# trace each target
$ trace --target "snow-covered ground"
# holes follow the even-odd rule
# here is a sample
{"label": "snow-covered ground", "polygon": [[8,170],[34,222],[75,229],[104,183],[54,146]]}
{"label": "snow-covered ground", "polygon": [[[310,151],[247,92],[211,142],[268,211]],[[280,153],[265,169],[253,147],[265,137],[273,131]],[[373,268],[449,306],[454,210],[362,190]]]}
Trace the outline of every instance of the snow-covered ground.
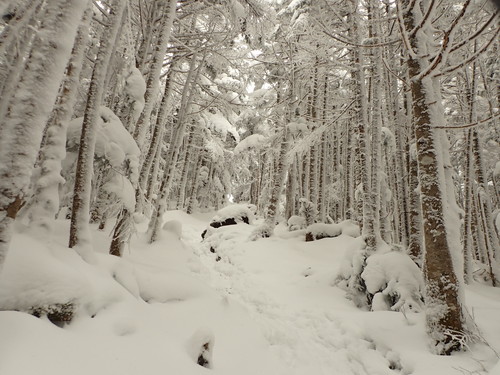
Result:
{"label": "snow-covered ground", "polygon": [[[0,307],[12,309],[27,309],[34,303],[72,302],[78,307],[76,316],[69,325],[59,328],[48,321],[15,311],[0,311],[0,374],[13,375],[105,374],[110,375],[202,374],[233,375],[413,374],[420,375],[485,374],[500,374],[497,353],[500,349],[500,290],[477,284],[468,287],[466,294],[467,305],[489,346],[475,343],[468,352],[442,357],[430,354],[424,328],[424,314],[380,311],[370,312],[359,310],[334,283],[345,253],[359,248],[361,239],[345,236],[305,243],[302,236],[295,236],[279,226],[274,237],[252,241],[247,240],[259,222],[252,225],[242,224],[219,228],[202,243],[201,235],[213,215],[203,214],[189,215],[174,210],[165,215],[165,220],[176,220],[182,223],[182,236],[178,238],[178,225],[171,224],[158,243],[148,246],[141,235],[135,238],[122,259],[106,255],[110,239],[107,233],[94,231],[94,247],[97,253],[92,265],[83,262],[78,255],[66,247],[68,223],[60,220],[50,244],[27,232],[16,234],[3,271],[0,275]],[[212,348],[210,369],[196,364],[201,348],[207,341]]]}

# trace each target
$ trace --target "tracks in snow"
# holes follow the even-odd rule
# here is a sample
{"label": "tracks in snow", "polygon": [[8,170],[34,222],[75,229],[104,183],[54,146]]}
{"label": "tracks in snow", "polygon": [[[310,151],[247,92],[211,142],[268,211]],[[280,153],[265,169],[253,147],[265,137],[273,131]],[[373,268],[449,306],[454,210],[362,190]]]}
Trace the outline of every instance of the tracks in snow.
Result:
{"label": "tracks in snow", "polygon": [[[275,259],[275,264],[256,271],[249,261],[248,255],[260,246],[270,246],[266,241],[249,243],[245,242],[245,233],[232,233],[228,231],[228,235],[217,239],[216,254],[211,253],[209,249],[213,244],[192,242],[195,251],[210,272],[212,286],[221,293],[237,301],[247,309],[251,317],[260,327],[272,350],[288,370],[287,374],[298,375],[337,375],[389,375],[402,373],[398,358],[395,353],[377,348],[373,342],[365,337],[360,329],[353,326],[352,322],[344,322],[332,312],[300,302],[300,294],[295,296],[295,301],[288,301],[281,296],[280,290],[290,289],[289,280],[273,272],[280,268],[279,259]],[[187,237],[198,239],[199,233],[194,232]],[[274,245],[281,246],[277,240]]]}

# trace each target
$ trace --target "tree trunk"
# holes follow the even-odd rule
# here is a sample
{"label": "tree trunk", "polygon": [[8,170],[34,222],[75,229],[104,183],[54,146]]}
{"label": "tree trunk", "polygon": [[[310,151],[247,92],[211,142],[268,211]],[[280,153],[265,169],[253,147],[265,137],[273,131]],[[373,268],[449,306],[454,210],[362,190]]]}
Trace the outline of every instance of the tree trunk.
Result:
{"label": "tree trunk", "polygon": [[176,127],[173,133],[171,142],[167,153],[166,164],[160,188],[160,195],[156,202],[153,214],[148,227],[149,244],[157,240],[162,222],[162,216],[167,208],[168,198],[174,177],[174,173],[182,141],[187,123],[187,117],[191,103],[195,83],[196,83],[202,66],[203,66],[206,55],[205,53],[197,66],[197,54],[195,53],[191,58],[190,67],[188,72],[183,90]]}
{"label": "tree trunk", "polygon": [[84,53],[88,40],[88,29],[91,16],[90,6],[86,11],[78,30],[69,62],[66,71],[66,75],[62,83],[60,94],[50,117],[44,144],[40,152],[40,175],[35,184],[35,191],[29,213],[30,225],[50,231],[59,208],[59,185],[65,182],[61,175],[62,163],[66,154],[66,134],[68,125],[72,115],[76,99]]}
{"label": "tree trunk", "polygon": [[[425,251],[424,272],[426,287],[426,319],[428,334],[434,342],[434,349],[437,354],[448,355],[452,352],[461,349],[465,332],[464,320],[460,296],[460,285],[455,272],[448,235],[452,223],[447,222],[445,208],[447,202],[442,152],[447,154],[448,150],[440,150],[443,146],[439,141],[438,131],[432,128],[440,124],[438,116],[442,113],[440,94],[436,91],[434,79],[428,75],[423,78],[421,74],[428,65],[426,60],[409,53],[407,64],[411,82],[412,101],[417,149],[417,153],[421,198]],[[416,17],[417,9],[407,8],[404,15],[404,26],[412,49],[418,54],[421,48],[428,45],[429,39],[424,30],[409,34],[422,21]],[[409,6],[409,1],[403,0],[398,5],[404,8]]]}
{"label": "tree trunk", "polygon": [[163,9],[162,18],[158,39],[152,59],[148,76],[145,97],[145,104],[136,126],[134,133],[134,138],[142,152],[146,134],[149,128],[151,115],[157,94],[160,75],[169,42],[176,10],[177,0],[168,0]]}
{"label": "tree trunk", "polygon": [[115,0],[111,6],[109,14],[107,28],[101,39],[99,50],[96,57],[89,89],[82,127],[76,171],[71,220],[69,244],[70,249],[79,245],[86,246],[90,244],[89,213],[92,181],[94,153],[96,137],[96,131],[104,89],[104,81],[109,61],[111,56],[112,46],[110,42],[114,40],[120,26],[121,17],[127,3],[120,0]]}
{"label": "tree trunk", "polygon": [[[82,1],[70,0],[55,0],[46,5],[44,17],[32,45],[32,52],[27,60],[25,69],[18,83],[14,94],[10,99],[10,110],[0,125],[2,136],[0,140],[0,268],[5,260],[11,236],[12,225],[28,187],[42,137],[43,130],[58,92],[59,85],[62,79],[79,23],[87,3]],[[54,40],[61,41],[54,44]]]}

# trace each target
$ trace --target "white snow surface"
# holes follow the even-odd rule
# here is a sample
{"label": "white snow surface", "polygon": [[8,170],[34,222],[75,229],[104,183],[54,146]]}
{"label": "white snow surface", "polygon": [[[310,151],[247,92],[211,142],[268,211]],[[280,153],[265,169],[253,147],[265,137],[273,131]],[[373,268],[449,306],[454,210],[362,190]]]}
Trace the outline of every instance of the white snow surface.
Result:
{"label": "white snow surface", "polygon": [[[166,230],[160,242],[149,245],[142,233],[136,236],[122,258],[107,255],[110,239],[107,233],[93,231],[93,245],[97,261],[92,265],[86,263],[72,250],[67,248],[68,220],[58,221],[51,241],[31,237],[26,233],[16,233],[0,279],[0,311],[0,323],[0,374],[19,375],[33,374],[72,375],[104,374],[137,375],[177,374],[190,375],[211,373],[215,375],[376,375],[395,374],[440,375],[500,373],[498,359],[493,350],[500,351],[500,289],[478,284],[467,285],[466,302],[490,347],[483,344],[473,344],[470,351],[442,357],[431,354],[425,332],[424,313],[383,311],[369,312],[358,309],[334,283],[346,253],[359,251],[362,240],[345,235],[306,243],[302,237],[286,237],[287,228],[280,224],[271,238],[248,241],[248,235],[262,223],[258,219],[251,225],[236,225],[218,228],[222,236],[215,253],[210,252],[210,244],[199,237],[213,214],[188,215],[177,210],[165,213],[164,220],[182,223],[182,237],[174,230]],[[76,316],[69,325],[59,328],[48,321],[15,310],[25,310],[32,306],[71,301],[77,306]],[[196,361],[205,343],[209,343],[205,355],[211,361],[209,369],[199,366]]]}

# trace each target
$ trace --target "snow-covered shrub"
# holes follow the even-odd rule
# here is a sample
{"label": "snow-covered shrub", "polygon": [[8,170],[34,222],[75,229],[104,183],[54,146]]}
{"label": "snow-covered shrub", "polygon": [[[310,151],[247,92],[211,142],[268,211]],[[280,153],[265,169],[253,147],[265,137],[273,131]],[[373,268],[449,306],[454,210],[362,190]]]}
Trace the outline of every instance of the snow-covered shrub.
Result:
{"label": "snow-covered shrub", "polygon": [[289,218],[287,222],[288,231],[294,231],[298,230],[305,229],[306,225],[306,222],[304,217],[294,215]]}
{"label": "snow-covered shrub", "polygon": [[421,271],[406,253],[394,250],[390,251],[379,249],[377,253],[367,256],[364,241],[360,236],[360,245],[358,249],[347,252],[341,266],[336,284],[347,292],[347,298],[351,299],[358,307],[367,308],[374,311],[379,310],[389,310],[398,311],[403,309],[417,312],[421,310],[423,306],[424,283]]}
{"label": "snow-covered shrub", "polygon": [[[104,159],[110,164],[112,168],[121,172],[128,170],[130,175],[130,179],[132,183],[137,182],[138,174],[140,151],[134,139],[126,129],[118,117],[109,108],[102,106],[100,109],[100,116],[96,132],[95,157]],[[83,122],[83,117],[72,119],[69,125],[67,139],[67,148],[70,153],[77,153],[80,140],[81,129]]]}
{"label": "snow-covered shrub", "polygon": [[72,321],[75,311],[75,307],[73,303],[69,302],[67,303],[56,303],[51,305],[41,306],[34,307],[27,311],[27,312],[36,317],[41,318],[46,317],[49,321],[58,326],[61,326]]}
{"label": "snow-covered shrub", "polygon": [[[96,130],[96,140],[94,154],[94,169],[101,172],[102,178],[95,180],[93,186],[94,194],[97,192],[93,210],[99,212],[96,216],[100,216],[106,211],[109,216],[114,216],[123,207],[134,210],[135,204],[135,184],[138,182],[140,151],[134,139],[111,109],[101,106],[99,112],[99,119]],[[66,143],[67,151],[66,159],[63,164],[63,177],[67,180],[63,193],[63,205],[69,206],[71,200],[74,174],[79,146],[83,117],[73,119],[69,124]]]}
{"label": "snow-covered shrub", "polygon": [[366,286],[361,276],[366,259],[365,243],[362,237],[360,237],[356,240],[359,241],[358,247],[345,252],[344,258],[342,260],[338,275],[335,281],[336,285],[345,290],[347,298],[353,301],[356,306],[360,307],[367,308],[369,304],[369,300],[366,293]]}
{"label": "snow-covered shrub", "polygon": [[251,241],[255,241],[262,238],[268,238],[272,236],[273,230],[269,224],[263,223],[263,224],[256,228],[251,234],[249,238]]}
{"label": "snow-covered shrub", "polygon": [[391,310],[398,311],[402,309],[419,312],[423,306],[423,298],[424,284],[421,271],[406,253],[394,251],[381,254],[374,254],[367,258],[365,267],[361,275],[366,287],[366,291],[372,296],[371,310]]}

